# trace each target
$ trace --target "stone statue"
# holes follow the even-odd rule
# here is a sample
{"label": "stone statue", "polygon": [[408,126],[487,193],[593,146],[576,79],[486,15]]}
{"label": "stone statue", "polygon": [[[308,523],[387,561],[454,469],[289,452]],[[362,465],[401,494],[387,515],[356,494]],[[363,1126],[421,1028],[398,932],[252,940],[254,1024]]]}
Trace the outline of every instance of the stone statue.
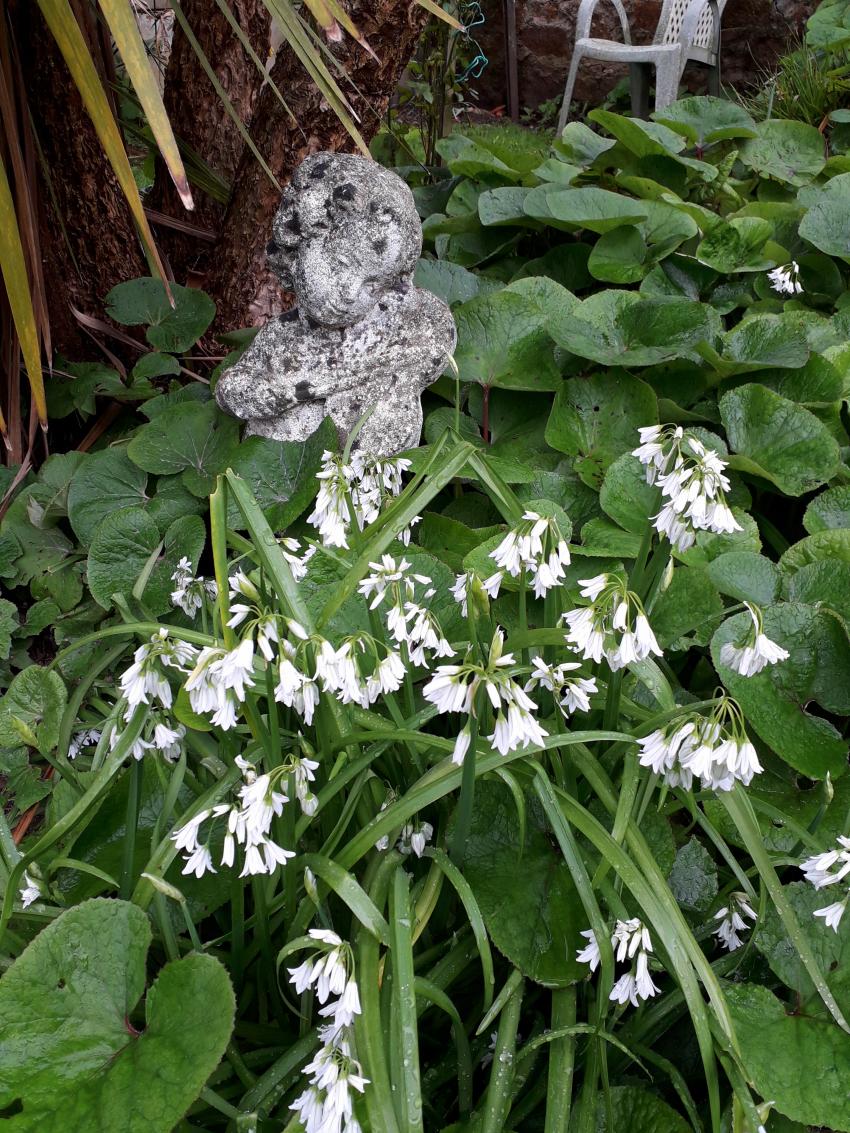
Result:
{"label": "stone statue", "polygon": [[360,156],[320,152],[307,158],[297,169],[282,198],[267,251],[269,264],[286,288],[294,292],[298,306],[266,324],[239,360],[222,374],[215,391],[218,404],[225,411],[248,422],[247,433],[280,440],[304,441],[328,415],[336,425],[342,442],[366,411],[373,410],[356,438],[355,447],[377,456],[390,456],[419,443],[422,423],[421,392],[442,373],[457,339],[450,309],[430,292],[413,287],[412,277],[422,246],[421,227],[410,189],[397,175]]}

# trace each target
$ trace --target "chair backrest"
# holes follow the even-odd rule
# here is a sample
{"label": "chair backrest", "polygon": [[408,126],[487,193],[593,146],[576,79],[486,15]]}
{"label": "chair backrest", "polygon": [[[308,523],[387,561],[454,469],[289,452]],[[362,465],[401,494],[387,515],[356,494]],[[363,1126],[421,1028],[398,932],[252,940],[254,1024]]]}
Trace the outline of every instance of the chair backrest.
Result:
{"label": "chair backrest", "polygon": [[[664,0],[653,43],[658,44],[673,44],[679,42],[684,18],[692,0]],[[714,51],[717,40],[717,33],[710,4],[705,0],[698,20],[695,34],[690,46],[707,51]],[[727,0],[717,0],[718,16],[721,17]]]}

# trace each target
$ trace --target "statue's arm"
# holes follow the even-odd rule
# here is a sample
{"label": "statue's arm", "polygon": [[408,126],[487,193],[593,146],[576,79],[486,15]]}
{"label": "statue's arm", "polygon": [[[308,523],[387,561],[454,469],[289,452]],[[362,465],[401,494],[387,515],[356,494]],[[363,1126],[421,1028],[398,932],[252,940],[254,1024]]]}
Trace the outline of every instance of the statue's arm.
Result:
{"label": "statue's arm", "polygon": [[336,387],[333,377],[317,354],[315,346],[308,351],[300,338],[281,334],[278,327],[268,325],[259,332],[254,341],[233,366],[224,371],[216,387],[216,398],[221,408],[235,416],[245,419],[276,416],[305,402],[325,399]]}

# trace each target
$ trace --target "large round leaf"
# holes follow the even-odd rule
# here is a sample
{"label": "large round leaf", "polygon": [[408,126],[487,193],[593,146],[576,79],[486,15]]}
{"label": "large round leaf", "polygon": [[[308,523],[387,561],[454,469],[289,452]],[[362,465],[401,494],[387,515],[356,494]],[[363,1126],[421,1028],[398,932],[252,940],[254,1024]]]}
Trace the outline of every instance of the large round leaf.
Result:
{"label": "large round leaf", "polygon": [[586,918],[566,864],[548,832],[545,817],[536,796],[525,796],[526,827],[523,841],[514,797],[503,782],[485,780],[477,784],[474,812],[463,872],[473,889],[493,943],[525,975],[546,986],[565,986],[584,976],[586,969],[575,960],[576,950],[582,945],[581,931],[586,928]]}
{"label": "large round leaf", "polygon": [[159,350],[178,353],[188,350],[207,330],[215,314],[215,304],[206,293],[196,288],[188,288],[174,283],[170,285],[174,306],[170,303],[161,280],[151,277],[141,277],[118,284],[107,295],[107,313],[118,322],[127,325],[148,325],[146,335],[150,344]]}
{"label": "large round leaf", "polygon": [[617,457],[635,447],[640,426],[656,423],[658,411],[655,394],[648,385],[624,371],[613,371],[565,381],[558,392],[546,427],[546,441],[551,447],[580,459],[576,469],[584,482],[596,487],[607,468]]}
{"label": "large round leaf", "polygon": [[[616,1086],[603,1091],[599,1091],[596,1106],[594,1133],[689,1133],[690,1127],[686,1120],[656,1094],[635,1086]],[[608,1123],[608,1104],[613,1122],[610,1129]]]}
{"label": "large round leaf", "polygon": [[661,300],[645,299],[635,292],[608,290],[594,294],[570,310],[551,331],[557,343],[573,353],[606,365],[651,365],[679,357],[695,357],[694,348],[699,341],[713,338],[719,329],[719,319],[711,308],[699,303],[682,300]]}
{"label": "large round leaf", "polygon": [[176,406],[139,429],[128,446],[127,455],[141,469],[159,475],[174,475],[182,473],[185,486],[195,495],[207,496],[215,485],[215,476],[226,468],[238,439],[239,421],[220,412],[214,401],[201,405],[189,403]]}
{"label": "large round leaf", "polygon": [[9,1133],[36,1133],[59,1128],[68,1133],[170,1133],[193,1102],[223,1054],[232,1029],[236,1001],[223,964],[208,954],[192,954],[165,966],[147,993],[144,1023],[133,1014],[145,987],[145,958],[152,936],[147,916],[133,904],[114,900],[91,900],[68,911],[44,928],[0,980],[0,1032],[3,1036],[3,1056],[0,1060],[0,1105]]}
{"label": "large round leaf", "polygon": [[771,119],[757,125],[758,136],[747,140],[741,145],[740,156],[742,161],[763,175],[777,179],[785,183],[798,186],[808,184],[823,168],[825,161],[823,137],[816,128],[803,122],[778,119]]}
{"label": "large round leaf", "polygon": [[89,546],[97,528],[104,517],[122,508],[141,507],[147,503],[147,473],[129,459],[125,450],[110,448],[89,456],[74,476],[68,492],[68,513],[71,526],[83,546]]}
{"label": "large round leaf", "polygon": [[727,987],[726,996],[747,1074],[763,1098],[772,1101],[779,1112],[808,1126],[847,1132],[850,1128],[850,1094],[846,1088],[850,1076],[850,1037],[831,1020],[799,1011],[795,1005],[785,1005],[766,987],[745,984]]}
{"label": "large round leaf", "polygon": [[850,173],[843,173],[833,178],[817,190],[815,198],[809,198],[809,207],[800,224],[799,234],[824,253],[850,260],[850,226],[847,221],[850,210]]}
{"label": "large round leaf", "polygon": [[592,186],[578,189],[550,190],[546,192],[546,203],[553,217],[562,223],[577,229],[586,229],[601,234],[621,226],[646,219],[648,213],[643,202],[597,187]]}
{"label": "large round leaf", "polygon": [[479,296],[457,308],[455,314],[458,333],[458,344],[455,356],[462,380],[509,389],[555,390],[560,382],[560,373],[555,363],[551,339],[543,328],[544,317],[537,305],[526,297],[512,292],[503,291],[492,295]]}
{"label": "large round leaf", "polygon": [[811,534],[830,529],[850,529],[850,485],[840,485],[824,491],[814,498],[807,507],[803,519],[803,526]]}
{"label": "large round leaf", "polygon": [[684,137],[691,146],[702,147],[723,140],[736,137],[750,138],[758,136],[754,120],[744,108],[733,101],[712,96],[691,96],[679,100],[654,113],[653,118]]}
{"label": "large round leaf", "polygon": [[757,384],[747,384],[727,393],[720,399],[720,411],[731,449],[736,453],[729,462],[733,467],[768,479],[789,496],[800,495],[824,484],[836,474],[840,464],[840,450],[837,442],[820,420],[811,412]]}
{"label": "large round leaf", "polygon": [[846,632],[838,619],[812,606],[789,602],[764,610],[765,634],[789,651],[789,658],[750,677],[743,677],[720,661],[723,644],[741,639],[751,623],[748,613],[741,613],[725,621],[715,633],[711,643],[712,659],[724,685],[741,706],[748,722],[760,737],[787,763],[810,778],[822,778],[829,772],[834,778],[846,772],[848,745],[829,721],[804,710],[810,701],[816,701],[829,711],[844,714],[850,711],[850,652]]}

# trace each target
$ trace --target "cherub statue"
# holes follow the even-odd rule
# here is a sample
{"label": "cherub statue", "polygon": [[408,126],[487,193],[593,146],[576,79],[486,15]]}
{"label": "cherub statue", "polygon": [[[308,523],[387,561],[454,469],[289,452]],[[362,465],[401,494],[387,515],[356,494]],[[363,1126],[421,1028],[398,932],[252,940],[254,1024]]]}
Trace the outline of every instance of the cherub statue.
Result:
{"label": "cherub statue", "polygon": [[305,440],[330,415],[343,441],[361,417],[371,409],[354,445],[376,456],[390,456],[419,443],[422,422],[421,392],[442,373],[457,339],[449,307],[431,293],[414,287],[412,277],[422,246],[421,228],[411,191],[397,175],[360,156],[320,152],[307,158],[297,169],[282,198],[267,251],[269,264],[286,288],[294,292],[298,306],[265,324],[240,359],[222,374],[215,391],[221,409],[248,422],[247,433],[282,440]]}

